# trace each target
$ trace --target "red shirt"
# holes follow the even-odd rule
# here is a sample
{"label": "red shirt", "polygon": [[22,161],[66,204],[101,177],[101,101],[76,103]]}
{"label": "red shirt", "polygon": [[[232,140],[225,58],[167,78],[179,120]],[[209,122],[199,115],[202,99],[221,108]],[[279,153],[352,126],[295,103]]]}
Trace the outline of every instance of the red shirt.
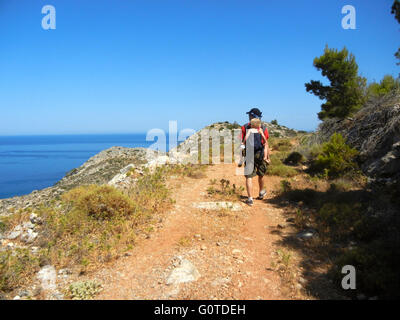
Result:
{"label": "red shirt", "polygon": [[[243,142],[245,138],[246,134],[246,130],[251,128],[250,123],[250,122],[241,127],[241,141]],[[267,140],[269,139],[269,134],[267,129],[265,126],[264,135]],[[265,144],[266,142],[262,137],[262,143]]]}

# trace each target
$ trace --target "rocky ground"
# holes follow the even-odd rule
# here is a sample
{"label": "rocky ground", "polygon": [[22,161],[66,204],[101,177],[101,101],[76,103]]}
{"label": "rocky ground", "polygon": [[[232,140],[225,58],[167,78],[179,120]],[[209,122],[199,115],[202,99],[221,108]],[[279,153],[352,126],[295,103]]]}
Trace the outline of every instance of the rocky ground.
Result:
{"label": "rocky ground", "polygon": [[[293,222],[294,217],[270,200],[280,187],[280,177],[267,177],[268,194],[265,200],[256,202],[253,207],[247,207],[242,200],[220,202],[208,195],[207,190],[211,180],[228,179],[237,186],[244,186],[244,178],[236,173],[236,164],[220,164],[209,166],[204,176],[197,179],[170,180],[168,185],[174,192],[175,206],[170,212],[154,213],[159,221],[153,226],[153,232],[149,233],[121,258],[94,273],[83,275],[68,269],[57,270],[48,264],[41,269],[29,287],[16,290],[14,299],[30,297],[46,299],[64,299],[65,288],[76,282],[95,283],[103,288],[97,297],[101,299],[293,299],[342,298],[325,276],[329,261],[323,261],[313,255],[303,256],[298,252],[289,249],[284,244],[289,239],[301,244],[305,241],[311,241],[317,234],[312,230],[296,231]],[[6,234],[0,234],[1,247],[27,248],[33,252],[38,249],[32,245],[38,236],[41,221],[35,214],[35,207],[55,199],[65,191],[82,184],[108,184],[122,189],[135,181],[128,173],[132,167],[139,171],[168,163],[184,162],[191,157],[197,157],[199,150],[193,147],[198,143],[198,137],[210,128],[206,127],[166,154],[150,151],[150,156],[144,148],[133,149],[116,147],[103,151],[90,159],[80,167],[71,171],[53,187],[33,192],[29,195],[0,200],[0,215],[10,215],[21,209],[31,208],[29,220],[22,223]],[[398,159],[396,145],[398,141],[398,105],[380,111],[377,121],[391,115],[387,128],[369,127],[368,134],[375,135],[375,146],[386,150],[381,152],[384,158],[390,158],[390,163],[396,164]],[[279,136],[291,136],[295,131],[279,127]],[[219,130],[227,127],[227,123],[217,123],[213,128]],[[383,131],[385,138],[376,136]],[[352,121],[350,126],[356,126],[357,121]],[[339,125],[349,125],[348,121]]]}
{"label": "rocky ground", "polygon": [[[156,223],[152,226],[153,232],[144,235],[136,244],[134,248],[112,263],[105,264],[103,268],[93,273],[80,274],[78,270],[70,269],[57,270],[51,265],[44,266],[38,273],[33,283],[28,287],[15,292],[14,299],[24,299],[28,297],[38,299],[63,299],[66,287],[75,283],[95,283],[102,287],[95,299],[311,299],[320,298],[320,292],[324,292],[326,298],[340,298],[329,281],[324,275],[328,261],[320,261],[311,255],[304,257],[281,244],[284,240],[291,239],[300,245],[305,241],[311,241],[315,235],[312,230],[297,231],[293,223],[294,217],[270,201],[280,185],[280,177],[267,177],[268,194],[264,200],[257,201],[253,207],[249,207],[243,203],[244,198],[232,201],[221,201],[215,199],[206,192],[210,184],[210,179],[229,179],[238,186],[244,186],[244,177],[235,174],[237,168],[233,163],[209,166],[204,175],[198,178],[171,179],[168,184],[174,191],[175,206],[167,212],[156,214]],[[33,213],[29,222],[12,235],[15,241],[22,238],[28,229],[34,231],[39,222]],[[311,285],[318,278],[319,291]],[[6,241],[13,242],[8,236]]]}

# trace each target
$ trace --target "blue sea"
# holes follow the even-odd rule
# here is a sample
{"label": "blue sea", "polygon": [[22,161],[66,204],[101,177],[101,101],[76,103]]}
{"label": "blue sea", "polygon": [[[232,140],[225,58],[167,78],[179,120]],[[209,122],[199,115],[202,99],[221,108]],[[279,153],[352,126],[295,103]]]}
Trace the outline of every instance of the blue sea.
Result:
{"label": "blue sea", "polygon": [[70,135],[36,136],[0,136],[0,198],[7,198],[27,194],[33,191],[51,186],[64,177],[67,172],[81,165],[91,157],[103,150],[113,146],[132,147],[148,147],[155,142],[150,141],[146,142],[146,134],[110,134],[108,135]]}

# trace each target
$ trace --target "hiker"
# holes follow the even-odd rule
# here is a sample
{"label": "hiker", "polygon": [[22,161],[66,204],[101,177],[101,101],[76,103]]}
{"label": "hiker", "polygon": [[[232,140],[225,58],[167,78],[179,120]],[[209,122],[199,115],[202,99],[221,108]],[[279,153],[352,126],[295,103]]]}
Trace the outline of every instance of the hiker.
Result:
{"label": "hiker", "polygon": [[[247,141],[247,148],[251,147],[254,151],[252,158],[247,152],[245,160],[245,169],[246,187],[248,198],[245,203],[251,206],[253,205],[252,190],[252,181],[253,177],[258,176],[259,191],[259,195],[257,199],[262,200],[266,193],[264,186],[264,176],[267,171],[267,167],[270,162],[270,153],[268,143],[269,134],[267,129],[261,122],[262,112],[257,108],[253,108],[247,113],[249,116],[249,123],[242,126],[241,131],[242,148],[244,149]],[[253,165],[253,169],[251,173],[246,172],[246,167],[250,166]]]}

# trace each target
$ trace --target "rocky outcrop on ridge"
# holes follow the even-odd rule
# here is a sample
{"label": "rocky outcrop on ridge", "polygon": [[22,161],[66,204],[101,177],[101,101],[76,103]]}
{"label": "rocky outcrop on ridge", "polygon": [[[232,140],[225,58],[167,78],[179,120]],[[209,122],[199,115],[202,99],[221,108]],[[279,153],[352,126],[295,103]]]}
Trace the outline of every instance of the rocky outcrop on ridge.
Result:
{"label": "rocky outcrop on ridge", "polygon": [[390,182],[395,182],[400,180],[400,92],[396,92],[381,98],[376,98],[371,100],[357,113],[352,118],[348,118],[344,120],[338,120],[332,119],[324,121],[320,126],[317,132],[317,136],[320,142],[328,140],[331,135],[335,132],[341,133],[346,139],[348,143],[360,152],[360,157],[361,167],[365,174],[374,179]]}

